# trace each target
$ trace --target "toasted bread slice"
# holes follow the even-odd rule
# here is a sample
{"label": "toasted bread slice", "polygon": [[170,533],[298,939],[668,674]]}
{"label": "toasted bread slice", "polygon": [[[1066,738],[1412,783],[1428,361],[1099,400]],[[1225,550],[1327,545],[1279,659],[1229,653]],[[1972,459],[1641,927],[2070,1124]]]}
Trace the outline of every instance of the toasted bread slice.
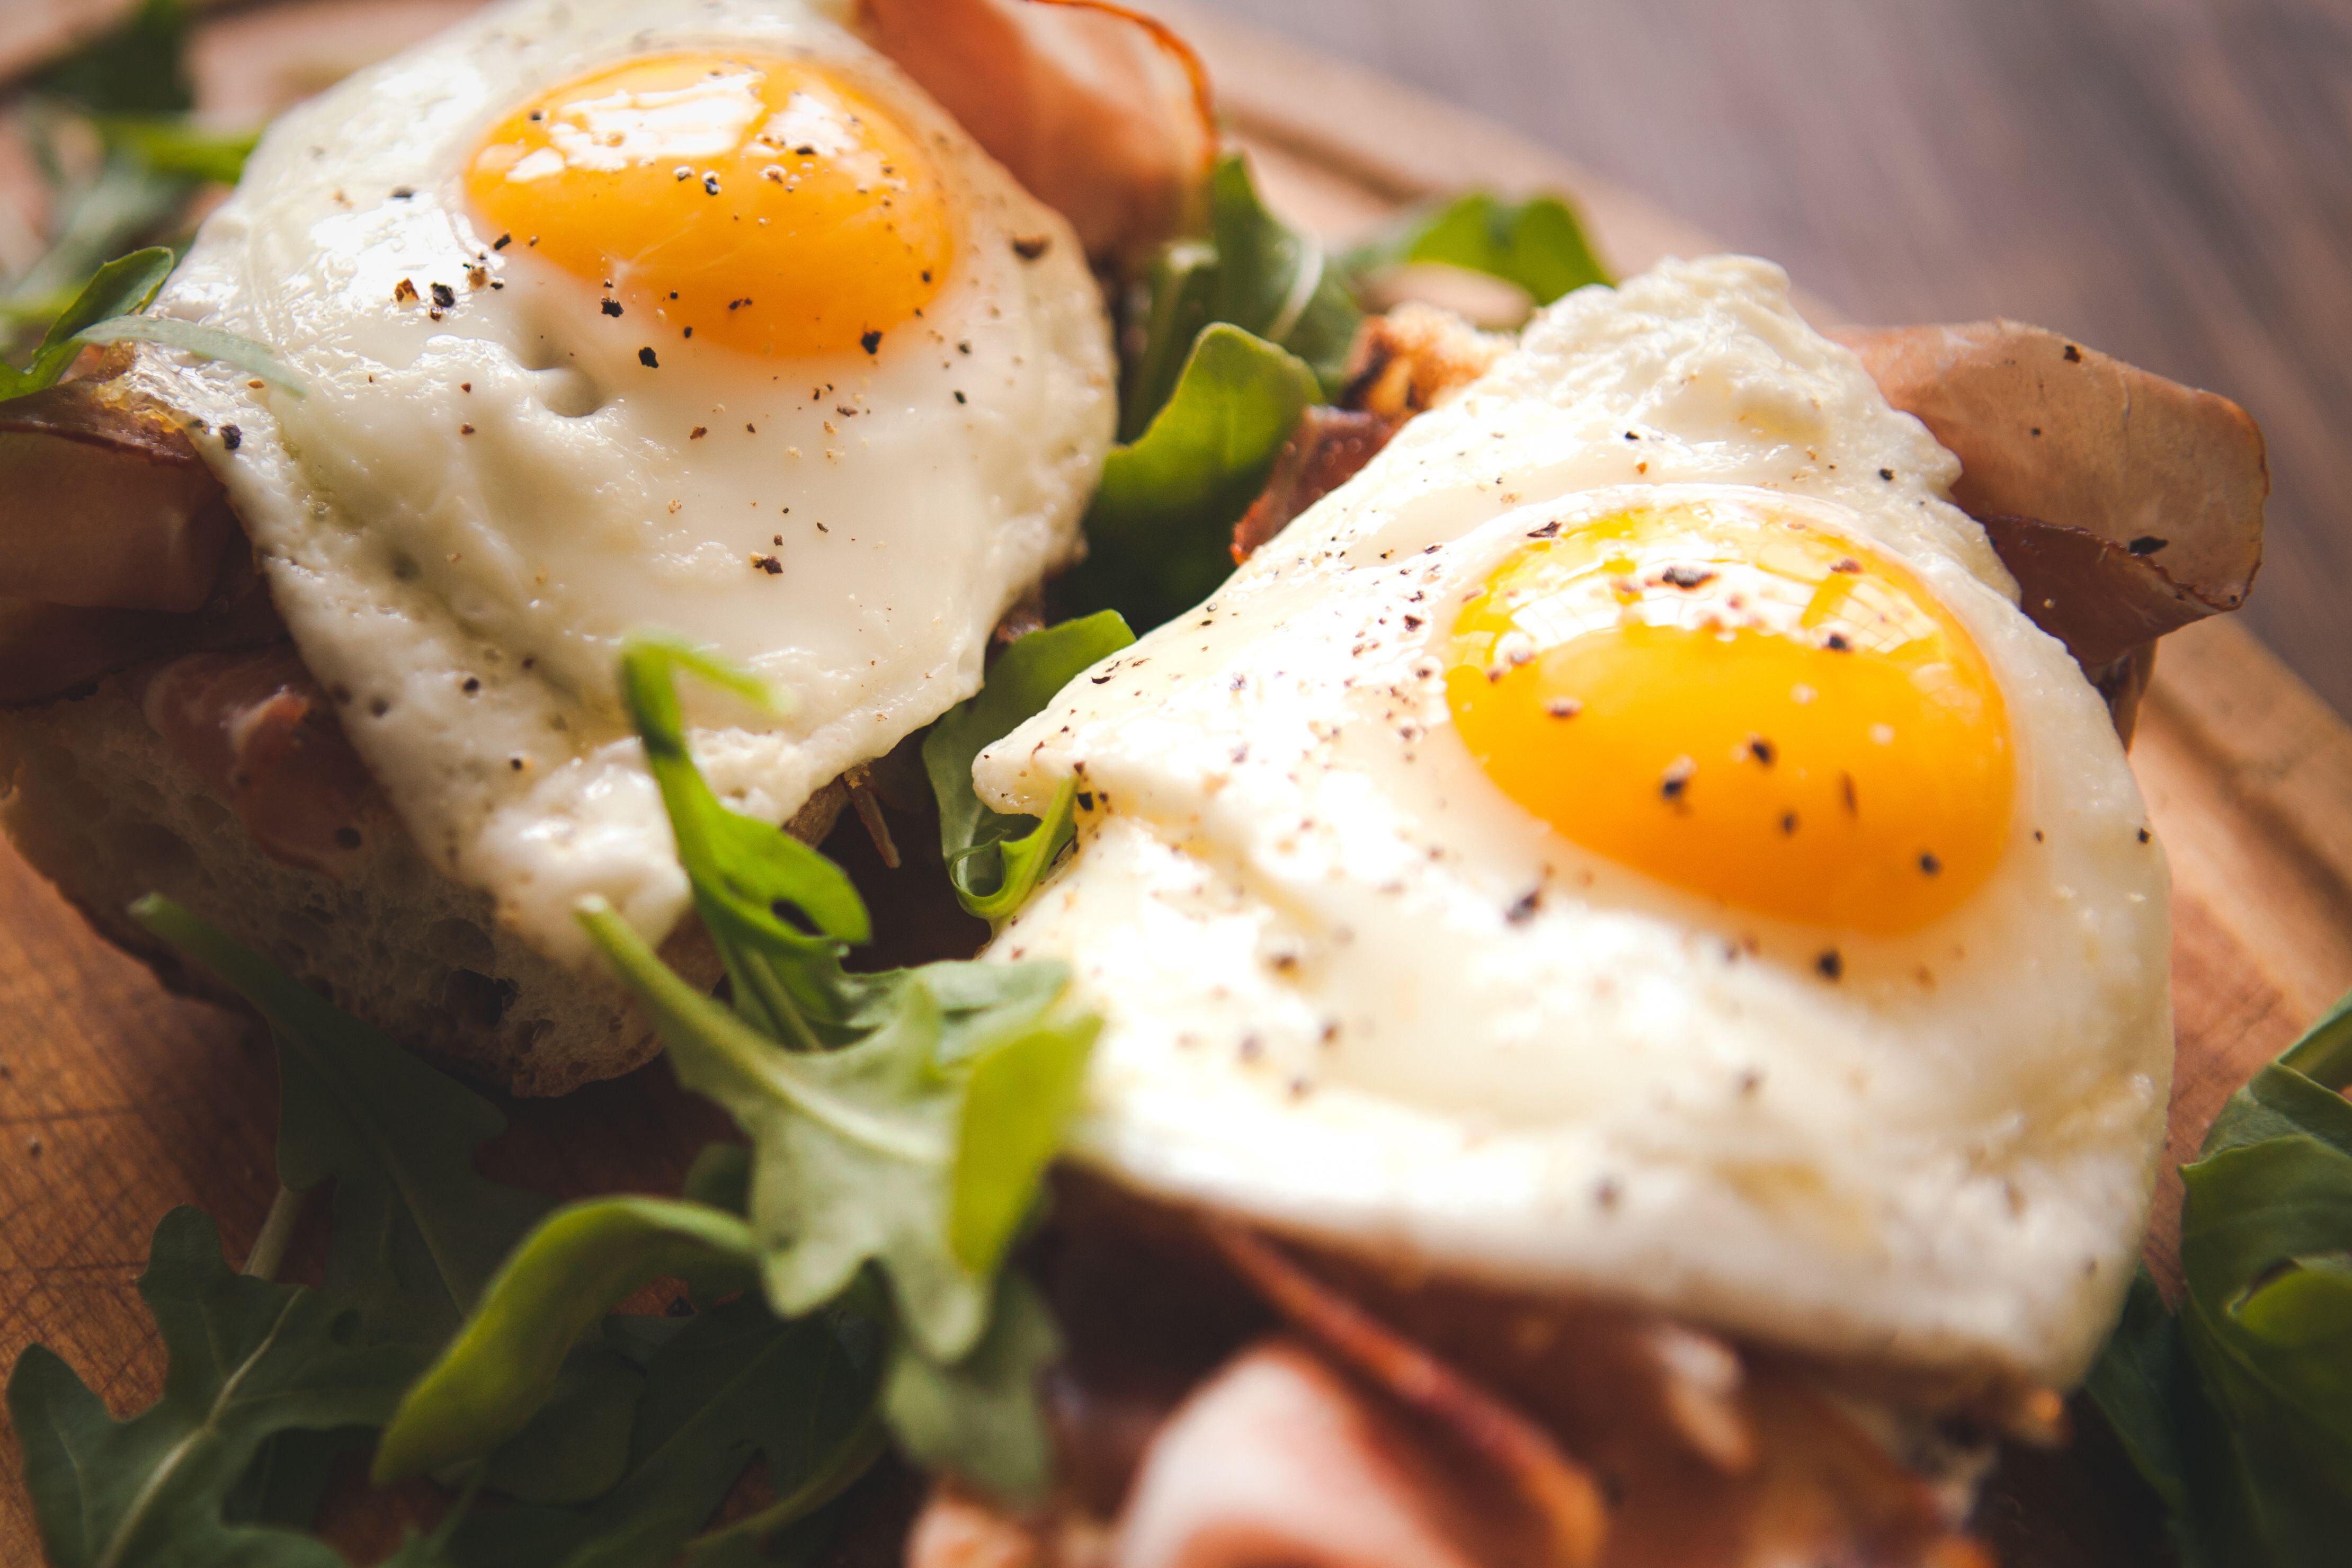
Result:
{"label": "toasted bread slice", "polygon": [[[126,915],[127,905],[150,891],[173,899],[213,921],[300,980],[400,1041],[478,1079],[523,1096],[552,1096],[631,1069],[658,1052],[650,1019],[610,974],[575,972],[546,959],[495,919],[490,896],[445,877],[420,852],[379,792],[366,791],[352,824],[360,845],[329,873],[265,855],[228,799],[151,725],[139,696],[137,672],[108,676],[84,693],[0,713],[0,824],[24,855],[110,940],[149,961],[173,988],[218,1000],[235,1000],[203,973],[186,967]],[[664,945],[664,956],[697,984],[715,984],[720,967],[701,926],[690,919]],[[828,832],[847,795],[838,781],[812,799],[787,828],[811,843]]]}

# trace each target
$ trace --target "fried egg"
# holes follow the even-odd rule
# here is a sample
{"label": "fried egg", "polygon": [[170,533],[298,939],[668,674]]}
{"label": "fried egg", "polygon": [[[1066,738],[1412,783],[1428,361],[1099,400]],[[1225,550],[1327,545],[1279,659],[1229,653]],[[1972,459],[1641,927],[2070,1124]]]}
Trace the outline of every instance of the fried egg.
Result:
{"label": "fried egg", "polygon": [[1406,1269],[1653,1306],[1735,1332],[1826,1354],[2063,1384],[2082,1374],[2130,1277],[2163,1129],[2171,1047],[2166,864],[2105,707],[2061,646],[2029,621],[1980,528],[1948,500],[1958,464],[1793,310],[1776,268],[1721,257],[1576,293],[1537,318],[1516,352],[1290,526],[1205,604],[1090,671],[978,761],[982,795],[1002,810],[1035,812],[1071,776],[1083,814],[1078,852],[992,944],[993,958],[1064,957],[1106,1018],[1077,1136],[1077,1157],[1141,1191],[1226,1211]]}
{"label": "fried egg", "polygon": [[296,398],[225,365],[151,352],[135,373],[148,391],[197,421],[304,658],[418,843],[552,956],[583,952],[571,910],[596,892],[657,940],[687,902],[665,817],[617,700],[615,651],[633,632],[668,632],[752,669],[783,697],[778,715],[694,693],[698,754],[737,808],[780,822],[844,768],[877,754],[978,688],[987,633],[1013,601],[1068,554],[1115,425],[1114,361],[1100,295],[1068,226],[1024,190],[909,80],[842,28],[839,7],[782,0],[516,0],[340,86],[273,126],[235,195],[209,219],[157,310],[257,340],[306,385]]}

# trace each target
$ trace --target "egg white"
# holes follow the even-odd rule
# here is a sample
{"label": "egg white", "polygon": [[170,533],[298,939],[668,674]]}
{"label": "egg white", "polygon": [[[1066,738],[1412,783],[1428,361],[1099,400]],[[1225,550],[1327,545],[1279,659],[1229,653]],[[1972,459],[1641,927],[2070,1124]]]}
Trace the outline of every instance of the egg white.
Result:
{"label": "egg white", "polygon": [[[1601,1294],[1817,1352],[2067,1384],[2087,1366],[2130,1275],[2163,1127],[2171,1049],[2166,865],[2105,710],[2061,646],[2027,621],[1980,529],[1947,500],[1957,464],[1793,310],[1777,268],[1717,258],[1575,294],[1540,316],[1516,353],[1450,405],[1419,418],[1356,479],[1307,512],[1204,605],[1088,673],[978,763],[982,795],[1004,810],[1037,811],[1064,776],[1082,778],[1080,852],[992,945],[995,958],[1065,957],[1106,1019],[1076,1142],[1079,1157],[1144,1190],[1236,1212],[1384,1260],[1515,1286]],[[2020,774],[2012,833],[1992,877],[1958,910],[1915,934],[1875,937],[1767,920],[1659,883],[1571,844],[1502,795],[1454,732],[1443,681],[1444,639],[1466,595],[1535,529],[1673,495],[1758,500],[1864,536],[1921,574],[1983,648],[2009,706]],[[1814,967],[1824,944],[1842,952],[1842,980]]]}
{"label": "egg white", "polygon": [[[340,86],[273,126],[234,196],[208,220],[157,310],[259,340],[308,384],[297,400],[220,365],[151,352],[135,373],[150,392],[198,420],[307,664],[336,699],[347,732],[421,845],[551,955],[583,952],[571,910],[582,894],[601,893],[656,941],[683,910],[686,891],[659,803],[618,709],[614,672],[619,640],[638,629],[672,632],[754,669],[789,699],[781,719],[693,694],[698,750],[717,787],[740,808],[780,822],[844,767],[877,754],[978,688],[987,633],[1013,600],[1068,553],[1115,424],[1115,369],[1105,313],[1076,239],[908,80],[838,26],[843,6],[778,0],[515,0]],[[956,254],[938,297],[867,353],[769,359],[683,338],[676,323],[599,312],[589,285],[535,260],[526,237],[478,233],[462,198],[463,170],[481,135],[523,101],[609,60],[678,48],[753,48],[818,60],[892,110],[930,149],[954,216]]]}

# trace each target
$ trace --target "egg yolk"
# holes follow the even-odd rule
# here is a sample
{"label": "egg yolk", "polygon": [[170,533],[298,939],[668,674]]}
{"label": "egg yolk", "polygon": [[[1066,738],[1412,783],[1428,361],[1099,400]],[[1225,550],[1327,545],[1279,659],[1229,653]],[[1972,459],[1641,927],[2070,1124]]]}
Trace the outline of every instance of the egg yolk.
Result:
{"label": "egg yolk", "polygon": [[682,53],[632,59],[579,79],[520,107],[480,142],[466,172],[467,197],[488,231],[578,277],[604,294],[604,311],[643,312],[683,335],[769,356],[876,349],[876,336],[908,321],[938,293],[953,253],[950,216],[941,175],[918,137],[873,100],[814,64],[780,58]]}
{"label": "egg yolk", "polygon": [[1574,842],[1645,874],[1728,905],[1793,921],[1878,934],[1915,931],[1957,907],[1989,876],[2006,844],[2016,783],[2007,713],[1997,682],[1969,634],[1910,570],[1857,540],[1764,508],[1706,501],[1630,510],[1522,544],[1488,576],[1451,630],[1446,677],[1449,705],[1466,746],[1506,795]]}

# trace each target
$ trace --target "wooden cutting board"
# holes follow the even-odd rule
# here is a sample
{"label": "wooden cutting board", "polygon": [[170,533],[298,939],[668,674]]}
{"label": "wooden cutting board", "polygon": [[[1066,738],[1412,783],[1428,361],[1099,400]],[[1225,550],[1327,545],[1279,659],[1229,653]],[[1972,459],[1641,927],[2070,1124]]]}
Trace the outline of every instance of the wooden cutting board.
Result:
{"label": "wooden cutting board", "polygon": [[[153,1225],[171,1205],[195,1203],[218,1216],[231,1257],[243,1256],[273,1194],[274,1076],[268,1044],[244,1019],[164,994],[144,969],[101,942],[15,854],[0,847],[0,1365],[37,1339],[62,1353],[120,1413],[145,1405],[160,1389],[163,1359],[133,1287]],[[2217,620],[2166,642],[2132,757],[2174,870],[2176,1070],[2172,1156],[2184,1159],[2226,1094],[2352,984],[2352,731],[2247,634]],[[1206,55],[1235,139],[1251,151],[1274,203],[1338,240],[1360,231],[1403,205],[1471,185],[1570,192],[1585,210],[1602,252],[1621,272],[1710,247],[1705,235],[1476,118],[1220,20],[1159,4]],[[681,1095],[660,1065],[556,1102],[521,1102],[485,1160],[499,1177],[564,1196],[612,1189],[674,1190],[688,1157],[719,1125],[711,1110]],[[446,24],[471,0],[307,0],[225,16],[206,25],[196,59],[205,100],[231,113],[262,113]],[[2066,1565],[2119,1562],[2103,1500],[2079,1473],[2060,1469],[2026,1485],[2005,1535],[2018,1562]],[[0,1434],[0,1563],[38,1561],[12,1435]],[[13,16],[5,53],[16,63],[40,57],[34,7]],[[2168,1176],[2150,1254],[2168,1269],[2179,1184]],[[105,0],[51,5],[58,27],[84,26]]]}

